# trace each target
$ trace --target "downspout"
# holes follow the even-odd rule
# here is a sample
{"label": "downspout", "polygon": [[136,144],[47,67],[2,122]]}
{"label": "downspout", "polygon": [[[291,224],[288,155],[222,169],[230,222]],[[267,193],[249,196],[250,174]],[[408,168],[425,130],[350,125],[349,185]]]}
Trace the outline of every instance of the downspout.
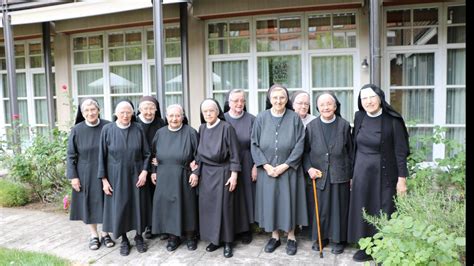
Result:
{"label": "downspout", "polygon": [[369,16],[370,42],[370,82],[380,87],[381,85],[381,42],[380,35],[381,29],[379,19],[380,21],[380,8],[381,4],[380,0],[370,0]]}

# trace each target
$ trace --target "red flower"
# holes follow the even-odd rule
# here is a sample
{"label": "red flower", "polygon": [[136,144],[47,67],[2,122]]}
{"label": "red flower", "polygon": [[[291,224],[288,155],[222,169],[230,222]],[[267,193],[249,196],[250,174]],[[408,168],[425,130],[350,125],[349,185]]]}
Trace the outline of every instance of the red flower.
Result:
{"label": "red flower", "polygon": [[67,84],[66,86],[65,84],[61,86],[61,88],[65,93],[67,90]]}
{"label": "red flower", "polygon": [[12,117],[13,120],[19,120],[20,118],[20,114],[13,114]]}

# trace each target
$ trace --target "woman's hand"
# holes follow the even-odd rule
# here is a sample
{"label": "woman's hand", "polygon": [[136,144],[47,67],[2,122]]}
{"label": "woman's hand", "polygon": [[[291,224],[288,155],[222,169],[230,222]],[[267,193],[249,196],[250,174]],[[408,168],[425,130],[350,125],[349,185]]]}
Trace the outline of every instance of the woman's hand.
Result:
{"label": "woman's hand", "polygon": [[308,173],[311,179],[321,178],[322,176],[322,172],[318,169],[311,167],[308,171]]}
{"label": "woman's hand", "polygon": [[397,195],[401,196],[405,195],[407,190],[406,179],[405,177],[398,177],[398,181],[396,186],[397,194]]}
{"label": "woman's hand", "polygon": [[71,183],[72,187],[75,191],[80,192],[81,185],[80,183],[80,179],[78,178],[73,178],[72,180],[71,178]]}
{"label": "woman's hand", "polygon": [[190,164],[189,167],[190,165],[191,171],[195,171],[198,167],[198,165],[195,161],[194,159]]}
{"label": "woman's hand", "polygon": [[153,158],[152,161],[152,165],[157,166],[158,166],[158,162],[156,158]]}
{"label": "woman's hand", "polygon": [[157,173],[152,173],[151,176],[151,180],[154,185],[156,185],[157,175]]}
{"label": "woman's hand", "polygon": [[284,163],[279,165],[274,168],[275,177],[277,177],[284,173],[289,167],[290,166]]}
{"label": "woman's hand", "polygon": [[231,174],[230,178],[228,180],[225,185],[225,186],[229,185],[229,192],[231,192],[235,190],[237,183],[237,172],[232,171]]}
{"label": "woman's hand", "polygon": [[268,176],[275,177],[276,177],[274,168],[273,166],[269,164],[265,164],[263,167],[266,172]]}
{"label": "woman's hand", "polygon": [[199,179],[197,175],[195,174],[191,174],[189,178],[189,183],[191,186],[192,187],[196,187],[198,185],[198,181]]}
{"label": "woman's hand", "polygon": [[113,191],[113,190],[107,178],[102,178],[102,180],[103,190],[106,195],[111,196]]}
{"label": "woman's hand", "polygon": [[252,182],[256,182],[257,178],[257,169],[255,165],[256,164],[254,164],[251,171],[251,178]]}
{"label": "woman's hand", "polygon": [[146,184],[146,179],[148,172],[145,170],[143,170],[138,177],[138,182],[137,180],[136,186],[137,188],[141,187]]}

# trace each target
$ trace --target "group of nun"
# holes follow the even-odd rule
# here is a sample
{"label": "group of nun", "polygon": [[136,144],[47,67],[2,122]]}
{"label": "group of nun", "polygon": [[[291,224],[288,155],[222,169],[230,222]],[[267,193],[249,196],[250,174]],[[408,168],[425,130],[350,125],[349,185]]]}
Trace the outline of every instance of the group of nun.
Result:
{"label": "group of nun", "polygon": [[[252,226],[256,225],[272,235],[264,247],[264,252],[273,253],[281,244],[281,231],[286,235],[286,253],[294,256],[297,252],[296,228],[309,228],[314,250],[319,251],[318,238],[323,248],[331,243],[331,253],[342,254],[346,243],[357,243],[360,238],[374,235],[377,229],[362,219],[362,209],[372,215],[379,215],[381,210],[389,215],[395,211],[393,196],[406,193],[408,134],[402,117],[385,100],[384,91],[372,84],[365,85],[360,91],[353,129],[341,115],[340,104],[334,92],[322,92],[314,101],[319,117],[311,115],[310,95],[303,91],[295,91],[291,96],[283,85],[275,84],[267,92],[266,109],[255,117],[246,110],[245,90],[233,89],[227,95],[223,111],[216,100],[207,98],[200,105],[201,124],[198,131],[188,125],[184,109],[176,103],[167,107],[165,122],[161,118],[159,105],[154,97],[145,96],[140,99],[137,114],[132,103],[125,99],[116,104],[113,123],[99,118],[100,108],[98,102],[91,98],[84,99],[79,106],[75,127],[71,130],[68,147],[68,176],[73,187],[70,220],[82,220],[90,229],[89,249],[96,250],[102,245],[110,248],[116,245],[110,234],[116,239],[121,238],[120,254],[126,256],[132,249],[126,233],[135,230],[134,242],[138,252],[147,252],[147,246],[142,236],[166,235],[168,241],[166,249],[173,252],[185,240],[188,250],[196,250],[198,239],[209,242],[205,251],[212,252],[223,247],[223,256],[228,258],[233,256],[233,242],[238,238],[245,244],[252,242]],[[360,249],[353,257],[355,261],[366,261],[372,258]],[[312,185],[314,179],[316,184],[319,220],[316,216]],[[103,224],[100,239],[96,224]]]}

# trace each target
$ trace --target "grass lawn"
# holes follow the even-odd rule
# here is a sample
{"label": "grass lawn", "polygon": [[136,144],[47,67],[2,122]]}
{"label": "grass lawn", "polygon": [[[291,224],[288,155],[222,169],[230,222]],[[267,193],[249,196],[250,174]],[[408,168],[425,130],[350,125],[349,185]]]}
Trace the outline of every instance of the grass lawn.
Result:
{"label": "grass lawn", "polygon": [[49,254],[11,249],[0,247],[0,265],[71,265],[72,263],[64,259]]}

